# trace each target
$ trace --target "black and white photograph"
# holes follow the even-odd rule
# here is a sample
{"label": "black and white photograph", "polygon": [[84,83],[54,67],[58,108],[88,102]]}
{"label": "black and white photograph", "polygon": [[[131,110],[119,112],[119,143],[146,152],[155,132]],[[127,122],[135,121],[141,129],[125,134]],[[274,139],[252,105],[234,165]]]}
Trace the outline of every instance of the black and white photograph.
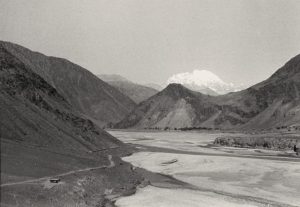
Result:
{"label": "black and white photograph", "polygon": [[0,118],[1,162],[0,207],[300,207],[300,0],[59,0],[0,0]]}

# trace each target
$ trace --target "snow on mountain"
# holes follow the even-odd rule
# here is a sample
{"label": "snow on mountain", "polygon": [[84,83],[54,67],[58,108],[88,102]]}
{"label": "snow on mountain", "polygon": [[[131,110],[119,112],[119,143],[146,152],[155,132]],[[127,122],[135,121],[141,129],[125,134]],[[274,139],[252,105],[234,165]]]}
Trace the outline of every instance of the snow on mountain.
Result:
{"label": "snow on mountain", "polygon": [[172,76],[167,80],[167,84],[176,83],[177,83],[181,84],[190,89],[193,90],[201,92],[205,94],[212,95],[225,94],[231,92],[237,91],[240,89],[231,83],[227,83],[225,82],[216,75],[213,73],[207,70],[195,70],[192,72],[185,72],[176,74]]}

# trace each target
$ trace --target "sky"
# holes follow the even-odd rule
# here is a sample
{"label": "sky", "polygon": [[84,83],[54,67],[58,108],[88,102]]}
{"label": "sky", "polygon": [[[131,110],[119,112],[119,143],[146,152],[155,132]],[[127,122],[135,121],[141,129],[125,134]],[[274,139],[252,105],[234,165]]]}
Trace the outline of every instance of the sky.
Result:
{"label": "sky", "polygon": [[95,74],[119,74],[135,82],[164,84],[171,75],[182,72],[190,72],[195,69],[211,71],[225,81],[237,84],[252,85],[267,78],[292,57],[300,53],[300,0],[69,0],[65,1],[57,0],[0,0],[0,39],[13,42],[47,55],[63,57],[84,67]]}

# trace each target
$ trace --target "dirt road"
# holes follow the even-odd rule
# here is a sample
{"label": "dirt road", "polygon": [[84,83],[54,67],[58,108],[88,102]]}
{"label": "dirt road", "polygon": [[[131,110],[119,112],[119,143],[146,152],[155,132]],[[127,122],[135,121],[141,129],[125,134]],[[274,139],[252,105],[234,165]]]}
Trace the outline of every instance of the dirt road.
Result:
{"label": "dirt road", "polygon": [[69,175],[76,173],[78,173],[92,170],[108,168],[113,168],[115,165],[115,163],[112,158],[112,155],[108,155],[108,159],[110,163],[109,165],[99,166],[97,167],[87,168],[76,170],[70,171],[60,174],[50,176],[34,179],[18,182],[9,183],[1,184],[0,186],[2,187],[16,185],[25,184],[42,181],[47,180],[54,177],[61,177]]}

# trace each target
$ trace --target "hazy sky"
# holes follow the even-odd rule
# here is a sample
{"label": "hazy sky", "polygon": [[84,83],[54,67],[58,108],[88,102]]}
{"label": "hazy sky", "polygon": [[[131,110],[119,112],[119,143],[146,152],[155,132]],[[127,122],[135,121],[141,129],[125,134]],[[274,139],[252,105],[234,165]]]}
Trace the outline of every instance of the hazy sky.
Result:
{"label": "hazy sky", "polygon": [[251,84],[258,82],[268,77],[288,60],[300,52],[300,0],[100,0],[0,0],[0,39],[17,43],[48,55],[64,57],[90,70],[95,74],[113,73],[122,75],[136,82],[144,83],[151,82],[163,84],[174,73],[205,69],[213,72],[227,82]]}

